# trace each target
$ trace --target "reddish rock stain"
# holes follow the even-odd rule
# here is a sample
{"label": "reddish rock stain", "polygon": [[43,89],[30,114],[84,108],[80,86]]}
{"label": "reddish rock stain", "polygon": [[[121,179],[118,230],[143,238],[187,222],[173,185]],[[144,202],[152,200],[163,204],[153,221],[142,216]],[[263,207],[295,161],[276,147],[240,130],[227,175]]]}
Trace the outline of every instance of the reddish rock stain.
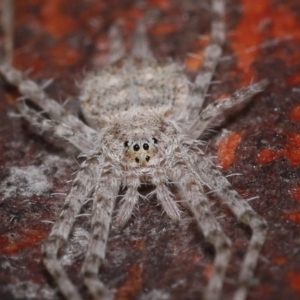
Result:
{"label": "reddish rock stain", "polygon": [[188,71],[195,72],[200,68],[201,68],[202,62],[203,64],[205,46],[208,44],[210,36],[211,35],[207,34],[205,35],[201,35],[201,38],[198,38],[196,42],[197,43],[196,47],[200,49],[199,50],[195,50],[192,54],[193,55],[187,55],[185,61],[185,66]]}
{"label": "reddish rock stain", "polygon": [[[231,48],[236,53],[238,69],[242,70],[242,73],[239,73],[241,77],[241,85],[247,85],[255,76],[254,70],[252,69],[252,65],[259,51],[259,47],[264,41],[266,36],[281,40],[291,37],[294,39],[299,39],[299,23],[295,14],[283,5],[278,5],[274,6],[274,0],[258,1],[254,2],[251,0],[241,0],[241,7],[243,7],[243,15],[241,20],[233,32],[229,35]],[[299,61],[299,51],[292,56],[285,55],[284,59],[288,61]],[[266,20],[271,26],[263,26],[262,21]]]}
{"label": "reddish rock stain", "polygon": [[[294,107],[293,108],[291,111],[290,116],[292,121],[300,121],[300,105],[298,105]],[[298,83],[299,81],[300,83],[300,74],[296,74],[299,76],[298,80],[299,79]]]}
{"label": "reddish rock stain", "polygon": [[66,66],[74,64],[79,60],[81,56],[79,50],[68,46],[64,43],[59,43],[49,51],[50,54],[52,59],[54,59],[56,64],[62,66]]}
{"label": "reddish rock stain", "polygon": [[289,283],[292,288],[296,291],[299,296],[300,296],[300,272],[290,271],[287,276],[288,280]]}
{"label": "reddish rock stain", "polygon": [[235,132],[231,133],[223,139],[222,140],[219,144],[217,153],[217,157],[218,163],[223,169],[227,169],[233,162],[235,157],[235,151],[236,149],[239,145],[241,141],[242,135],[241,133],[240,133]]}
{"label": "reddish rock stain", "polygon": [[287,262],[288,258],[285,256],[276,256],[272,258],[274,259],[273,260],[276,264],[281,265],[285,264]]}
{"label": "reddish rock stain", "polygon": [[188,71],[195,72],[201,67],[203,60],[203,51],[195,51],[193,54],[195,55],[188,55],[185,60],[185,66]]}
{"label": "reddish rock stain", "polygon": [[153,26],[150,31],[153,34],[157,36],[165,35],[171,33],[176,32],[178,28],[177,27],[174,23],[166,23],[162,24],[158,24]]}
{"label": "reddish rock stain", "polygon": [[299,223],[300,223],[300,211],[293,211],[295,212],[284,213],[283,216],[288,219],[294,222]]}
{"label": "reddish rock stain", "polygon": [[288,137],[288,141],[282,150],[273,150],[265,148],[261,149],[257,156],[257,159],[256,159],[259,164],[264,164],[272,161],[279,158],[281,156],[283,156],[288,160],[292,167],[296,167],[299,166],[300,162],[300,134],[299,134],[295,132],[287,132],[286,135]]}
{"label": "reddish rock stain", "polygon": [[231,41],[230,45],[232,49],[236,54],[237,61],[237,65],[238,69],[243,71],[240,74],[241,85],[248,85],[251,80],[255,75],[253,70],[251,66],[255,59],[257,55],[258,50],[258,46],[263,42],[263,38],[262,33],[258,28],[260,23],[269,13],[269,1],[256,1],[254,5],[252,0],[241,0],[241,7],[243,7],[243,15],[238,25],[233,32],[230,33],[229,38]]}
{"label": "reddish rock stain", "polygon": [[166,9],[171,7],[171,0],[149,0],[149,5],[155,7],[165,8]]}
{"label": "reddish rock stain", "polygon": [[142,284],[143,280],[142,277],[143,271],[143,267],[141,262],[132,265],[128,267],[128,277],[126,281],[119,288],[115,295],[115,299],[118,300],[127,300],[134,299],[135,295],[142,290]]}
{"label": "reddish rock stain", "polygon": [[295,188],[291,190],[290,191],[291,195],[298,201],[300,202],[300,187],[296,187],[298,188]]}
{"label": "reddish rock stain", "polygon": [[213,265],[207,265],[204,269],[204,273],[208,280],[209,280],[210,276],[211,277],[213,269]]}
{"label": "reddish rock stain", "polygon": [[[299,23],[296,14],[289,10],[288,6],[282,5],[278,5],[273,8],[275,9],[270,10],[271,28],[271,32],[272,36],[281,39],[286,39],[291,36],[293,39],[300,39],[299,27]],[[297,58],[300,58],[300,52],[293,54],[297,56],[291,56],[287,57],[291,64],[297,61]],[[269,5],[273,4],[273,0],[269,0]],[[277,21],[280,20],[280,22]]]}
{"label": "reddish rock stain", "polygon": [[46,31],[56,38],[60,38],[69,33],[77,28],[77,24],[76,19],[63,13],[62,10],[62,0],[52,0],[50,1],[45,1],[41,8],[41,14],[42,24]]}
{"label": "reddish rock stain", "polygon": [[141,250],[145,249],[144,239],[142,238],[139,239],[131,241],[131,245],[134,250]]}
{"label": "reddish rock stain", "polygon": [[298,166],[300,163],[300,134],[294,132],[290,132],[286,134],[289,138],[288,142],[282,151],[283,155],[289,160],[290,164],[294,167]]}
{"label": "reddish rock stain", "polygon": [[257,156],[257,163],[259,164],[263,164],[271,162],[275,159],[277,159],[280,155],[281,154],[277,151],[265,148],[260,150]]}
{"label": "reddish rock stain", "polygon": [[297,74],[294,74],[289,77],[287,77],[287,82],[289,85],[293,85],[298,84],[300,83],[300,73],[295,73]]}
{"label": "reddish rock stain", "polygon": [[37,244],[46,238],[48,234],[48,231],[43,230],[29,229],[25,229],[27,230],[18,231],[20,232],[16,233],[16,237],[15,239],[12,231],[11,236],[10,238],[7,234],[5,235],[1,235],[0,238],[1,249],[0,252],[2,254],[13,254],[23,250],[24,248],[33,246]]}
{"label": "reddish rock stain", "polygon": [[136,23],[143,15],[143,14],[142,10],[141,10],[136,7],[133,6],[129,9],[117,9],[113,12],[112,17],[116,20],[121,20],[122,26],[123,27],[124,27],[131,30],[135,29]]}

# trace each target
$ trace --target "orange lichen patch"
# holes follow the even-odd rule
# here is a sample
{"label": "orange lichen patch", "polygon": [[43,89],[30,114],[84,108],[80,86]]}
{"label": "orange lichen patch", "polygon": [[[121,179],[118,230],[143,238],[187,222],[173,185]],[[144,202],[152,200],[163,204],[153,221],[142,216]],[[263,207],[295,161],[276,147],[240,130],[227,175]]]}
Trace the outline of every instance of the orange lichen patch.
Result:
{"label": "orange lichen patch", "polygon": [[167,8],[171,6],[171,0],[149,0],[148,3],[149,6],[151,6],[163,8]]}
{"label": "orange lichen patch", "polygon": [[[260,45],[263,41],[262,31],[258,30],[258,25],[260,21],[269,16],[269,1],[256,1],[254,6],[252,0],[242,0],[241,4],[243,8],[243,16],[237,27],[234,32],[231,33],[229,37],[231,41],[231,47],[237,55],[237,65],[240,70],[242,70],[242,74],[240,74],[242,77],[241,84],[246,86],[250,82],[254,75],[253,70],[251,70],[251,65],[254,61],[256,57],[258,48],[256,47]],[[248,51],[249,48],[252,51]]]}
{"label": "orange lichen patch", "polygon": [[257,156],[257,160],[256,158],[258,164],[263,164],[268,163],[276,159],[280,156],[280,152],[273,150],[265,148],[263,149],[261,149]]}
{"label": "orange lichen patch", "polygon": [[175,23],[159,23],[161,24],[154,25],[150,30],[151,34],[158,36],[168,34],[174,32],[176,32],[178,28],[177,27]]}
{"label": "orange lichen patch", "polygon": [[300,295],[300,272],[292,271],[290,271],[287,275],[288,280],[291,287]]}
{"label": "orange lichen patch", "polygon": [[300,73],[295,73],[297,74],[294,74],[291,76],[287,78],[287,83],[291,85],[297,84],[300,83]]}
{"label": "orange lichen patch", "polygon": [[204,273],[207,278],[209,279],[211,276],[212,275],[213,267],[212,265],[207,265],[204,269]]}
{"label": "orange lichen patch", "polygon": [[57,65],[64,66],[68,66],[77,63],[80,57],[80,53],[78,49],[72,48],[71,48],[64,43],[59,43],[49,51],[50,57],[54,60]]}
{"label": "orange lichen patch", "polygon": [[8,235],[4,235],[0,236],[0,242],[1,246],[0,253],[3,254],[12,254],[22,250],[27,247],[30,247],[35,245],[44,239],[45,239],[48,234],[48,231],[43,230],[27,229],[17,233],[15,238],[14,236],[10,237]]}
{"label": "orange lichen patch", "polygon": [[24,59],[24,54],[20,55],[14,55],[13,63],[14,67],[15,67],[21,70],[25,70],[29,68],[30,68],[31,72],[30,73],[30,77],[34,77],[41,69],[42,71],[44,67],[46,62],[43,60],[37,58],[33,58],[31,59],[30,55],[25,55],[26,59]]}
{"label": "orange lichen patch", "polygon": [[288,219],[295,222],[300,223],[300,211],[296,211],[298,212],[294,212],[284,213],[283,216]]}
{"label": "orange lichen patch", "polygon": [[289,138],[287,145],[286,145],[282,151],[283,155],[289,160],[290,164],[294,167],[298,166],[300,163],[300,134],[291,132],[290,132],[286,134]]}
{"label": "orange lichen patch", "polygon": [[76,29],[78,25],[77,24],[76,19],[63,13],[62,10],[62,1],[58,0],[53,0],[49,1],[45,1],[41,8],[41,12],[42,26],[53,36],[57,38],[63,37],[63,36],[71,31]]}
{"label": "orange lichen patch", "polygon": [[[299,29],[299,23],[296,16],[293,12],[289,10],[289,8],[284,5],[278,5],[270,11],[270,15],[272,23],[271,29],[271,33],[273,37],[285,39],[289,36],[291,36],[295,39],[299,39],[300,38]],[[298,55],[299,58],[299,54],[295,54]]]}
{"label": "orange lichen patch", "polygon": [[136,250],[143,250],[145,248],[144,239],[142,238],[140,239],[138,239],[131,242],[132,248]]}
{"label": "orange lichen patch", "polygon": [[190,54],[188,55],[187,56],[185,60],[185,67],[187,71],[195,72],[201,67],[203,60],[203,51],[198,51],[200,52]]}
{"label": "orange lichen patch", "polygon": [[202,260],[202,256],[198,254],[194,254],[192,257],[192,261],[194,264],[200,262]]}
{"label": "orange lichen patch", "polygon": [[288,141],[286,145],[285,145],[283,149],[277,151],[269,149],[264,148],[258,153],[257,160],[258,163],[261,164],[267,163],[279,158],[280,156],[284,156],[290,163],[293,167],[297,167],[300,163],[300,134],[292,132],[285,133],[288,137]]}
{"label": "orange lichen patch", "polygon": [[[280,40],[291,39],[294,41],[300,41],[299,22],[295,14],[289,10],[286,6],[282,5],[278,5],[276,9],[272,12],[272,20],[273,20],[271,28],[271,34]],[[290,51],[286,51],[284,47],[279,47],[276,51],[276,56],[281,58],[284,62],[290,66],[294,65],[294,64],[299,62],[300,58],[300,52],[296,50],[292,52]],[[287,81],[290,85],[300,83],[300,73],[297,73],[287,78]],[[276,17],[279,21],[281,22],[276,22]]]}
{"label": "orange lichen patch", "polygon": [[[237,57],[237,64],[239,69],[243,71],[242,76],[241,85],[247,85],[255,75],[251,67],[257,55],[260,45],[263,44],[265,36],[272,37],[275,39],[287,39],[288,35],[294,38],[300,38],[299,29],[299,23],[295,15],[286,6],[281,5],[274,6],[273,0],[260,1],[256,1],[254,6],[252,0],[242,0],[241,4],[243,8],[243,16],[235,31],[230,34],[231,46]],[[299,50],[297,54],[293,55],[293,58],[286,56],[288,60],[299,61]],[[263,26],[263,20],[267,20],[270,26]]]}
{"label": "orange lichen patch", "polygon": [[288,257],[284,256],[276,256],[272,258],[274,259],[273,260],[276,264],[281,265],[282,265],[286,263],[288,259]]}
{"label": "orange lichen patch", "polygon": [[196,48],[197,49],[192,52],[194,53],[189,53],[186,58],[185,61],[186,70],[193,72],[196,72],[201,66],[203,62],[204,56],[204,52],[205,48],[209,42],[210,36],[209,34],[205,34],[207,35],[202,35],[201,37],[197,39],[197,43],[195,46]]}
{"label": "orange lichen patch", "polygon": [[127,279],[123,284],[118,290],[115,295],[115,299],[118,300],[125,300],[134,299],[137,293],[141,291],[142,289],[142,278],[143,268],[142,263],[137,263],[128,267],[128,271],[129,275]]}
{"label": "orange lichen patch", "polygon": [[136,24],[136,21],[142,17],[144,15],[143,14],[142,10],[136,7],[132,6],[130,9],[126,9],[122,8],[114,10],[112,17],[116,20],[122,20],[122,27],[128,28],[131,29],[135,28]]}
{"label": "orange lichen patch", "polygon": [[300,187],[292,189],[291,188],[290,192],[293,197],[298,201],[300,201]]}
{"label": "orange lichen patch", "polygon": [[[285,61],[285,63],[289,65],[289,66],[293,65],[299,61],[300,59],[300,54],[298,50],[299,49],[292,51],[293,50],[288,50],[284,47],[278,47],[275,52],[276,56],[280,58]],[[295,41],[296,37],[294,33],[292,36],[288,34],[286,38],[278,38],[278,41],[289,41],[287,40]]]}
{"label": "orange lichen patch", "polygon": [[[292,109],[290,114],[292,121],[300,121],[300,105],[296,105],[298,106],[293,107],[293,109]],[[300,84],[300,74],[298,74],[299,78],[298,77],[299,81],[298,81]]]}
{"label": "orange lichen patch", "polygon": [[235,151],[238,146],[241,142],[242,134],[237,132],[233,132],[224,138],[219,144],[217,154],[218,163],[221,167],[225,169],[229,167],[232,163],[234,161]]}

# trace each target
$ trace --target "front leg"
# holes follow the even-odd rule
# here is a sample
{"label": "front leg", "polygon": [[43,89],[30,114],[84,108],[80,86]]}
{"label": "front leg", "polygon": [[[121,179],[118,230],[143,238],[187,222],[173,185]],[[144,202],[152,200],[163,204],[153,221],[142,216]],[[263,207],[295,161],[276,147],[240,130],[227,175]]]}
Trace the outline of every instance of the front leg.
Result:
{"label": "front leg", "polygon": [[107,289],[103,283],[99,280],[98,275],[99,268],[105,257],[105,253],[108,237],[110,225],[116,197],[117,197],[120,185],[120,181],[108,170],[103,169],[100,180],[97,185],[94,195],[93,211],[91,229],[91,233],[89,245],[85,260],[82,268],[84,277],[84,281],[94,299],[101,300],[107,300],[112,299],[112,294]]}
{"label": "front leg", "polygon": [[78,173],[73,183],[69,194],[66,199],[59,217],[52,229],[49,236],[42,246],[42,256],[44,265],[57,284],[61,292],[67,300],[80,300],[81,298],[78,292],[68,277],[58,260],[58,251],[68,241],[69,235],[74,223],[75,218],[79,212],[84,202],[91,194],[96,183],[96,179],[99,178],[101,167],[99,164],[97,157],[91,157],[82,164]]}

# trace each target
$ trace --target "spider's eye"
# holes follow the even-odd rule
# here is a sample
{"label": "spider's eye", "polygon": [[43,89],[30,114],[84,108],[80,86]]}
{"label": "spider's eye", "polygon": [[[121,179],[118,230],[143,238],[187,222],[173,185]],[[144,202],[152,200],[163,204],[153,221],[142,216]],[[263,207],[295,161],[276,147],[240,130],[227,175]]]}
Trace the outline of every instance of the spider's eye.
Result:
{"label": "spider's eye", "polygon": [[128,147],[129,146],[129,142],[127,141],[124,142],[124,147]]}
{"label": "spider's eye", "polygon": [[138,164],[139,162],[139,158],[135,158],[135,160]]}
{"label": "spider's eye", "polygon": [[157,139],[156,138],[152,138],[153,142],[156,144],[157,143]]}
{"label": "spider's eye", "polygon": [[149,146],[146,142],[144,145],[143,143],[143,148],[144,150],[148,150],[149,148]]}
{"label": "spider's eye", "polygon": [[145,156],[147,157],[145,158],[148,163],[150,159],[150,157],[149,156]]}
{"label": "spider's eye", "polygon": [[138,151],[140,148],[141,147],[137,144],[135,144],[133,148],[135,150],[133,151]]}

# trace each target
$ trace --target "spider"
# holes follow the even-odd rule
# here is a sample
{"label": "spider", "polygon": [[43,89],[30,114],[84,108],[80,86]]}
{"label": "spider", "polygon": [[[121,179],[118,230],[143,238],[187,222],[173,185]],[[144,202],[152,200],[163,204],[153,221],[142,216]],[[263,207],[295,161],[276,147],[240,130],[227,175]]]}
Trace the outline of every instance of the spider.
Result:
{"label": "spider", "polygon": [[75,116],[68,114],[64,107],[48,97],[42,88],[8,63],[1,63],[0,68],[1,75],[11,84],[16,86],[25,99],[29,99],[42,110],[42,114],[24,102],[18,102],[17,106],[23,117],[42,130],[70,143],[80,151],[84,161],[80,166],[59,217],[42,248],[42,257],[44,265],[55,281],[64,297],[69,300],[80,300],[81,296],[68,277],[58,260],[58,252],[68,241],[75,219],[87,198],[93,199],[90,241],[83,265],[84,282],[94,299],[112,299],[113,295],[98,278],[98,270],[105,257],[105,250],[116,199],[121,188],[126,189],[116,217],[117,224],[122,227],[127,223],[140,197],[139,188],[143,183],[155,186],[154,192],[164,211],[175,222],[181,218],[179,203],[173,199],[172,187],[176,188],[182,199],[181,203],[190,210],[206,240],[215,247],[215,256],[212,273],[204,296],[206,300],[220,299],[226,270],[230,259],[230,240],[224,233],[211,211],[208,197],[206,193],[207,189],[214,191],[229,208],[238,220],[252,228],[252,235],[240,272],[237,289],[234,295],[234,300],[242,300],[246,298],[260,251],[266,237],[266,223],[235,190],[214,164],[201,149],[199,139],[206,130],[217,122],[231,108],[248,100],[266,87],[267,79],[257,82],[239,90],[230,97],[212,103],[203,108],[203,103],[214,74],[215,69],[220,58],[225,37],[224,10],[224,0],[211,0],[212,21],[210,41],[205,51],[203,65],[198,72],[194,82],[190,82],[181,66],[172,61],[156,61],[149,46],[144,22],[138,22],[133,40],[133,45],[130,53],[126,54],[122,46],[122,38],[117,26],[112,27],[109,34],[110,45],[109,64],[100,71],[89,73],[82,82],[80,98],[82,111],[87,124]]}

